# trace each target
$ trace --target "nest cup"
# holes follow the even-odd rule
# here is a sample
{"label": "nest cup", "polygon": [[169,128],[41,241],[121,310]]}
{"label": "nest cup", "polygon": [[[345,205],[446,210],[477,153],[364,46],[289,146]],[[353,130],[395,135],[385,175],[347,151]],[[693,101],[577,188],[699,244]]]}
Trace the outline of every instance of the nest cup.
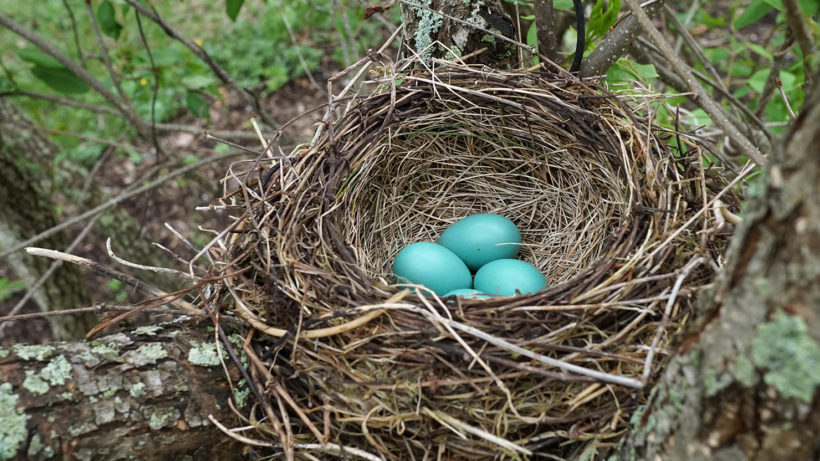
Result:
{"label": "nest cup", "polygon": [[[233,290],[237,313],[273,338],[264,342],[286,392],[304,414],[289,416],[296,443],[331,443],[365,457],[530,458],[545,454],[567,456],[591,449],[602,455],[626,429],[631,412],[642,402],[642,387],[661,365],[649,356],[664,347],[687,314],[699,289],[708,282],[723,250],[729,233],[714,213],[705,209],[718,198],[731,209],[739,203],[720,170],[704,168],[700,148],[690,140],[686,154],[667,147],[672,135],[660,136],[635,111],[593,83],[532,73],[488,71],[474,67],[443,63],[435,72],[413,70],[413,62],[399,62],[391,79],[384,79],[370,95],[352,100],[319,130],[312,144],[297,147],[288,157],[249,172],[238,201],[245,209],[227,257],[233,269],[251,268],[221,282]],[[417,290],[402,290],[392,285],[392,260],[401,248],[416,241],[435,241],[446,227],[461,218],[490,211],[512,219],[522,232],[521,258],[538,267],[553,288],[529,295],[483,300],[426,298]]]}

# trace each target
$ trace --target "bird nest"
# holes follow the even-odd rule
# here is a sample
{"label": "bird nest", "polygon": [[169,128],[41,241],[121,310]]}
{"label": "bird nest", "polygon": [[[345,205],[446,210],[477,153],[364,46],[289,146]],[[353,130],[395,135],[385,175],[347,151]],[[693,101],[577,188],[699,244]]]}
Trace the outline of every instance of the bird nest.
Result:
{"label": "bird nest", "polygon": [[[679,134],[661,131],[598,84],[563,75],[492,70],[441,62],[432,70],[412,62],[399,62],[379,79],[370,95],[344,99],[344,108],[331,106],[312,143],[283,156],[263,156],[243,174],[230,173],[242,183],[228,199],[239,211],[220,271],[219,289],[230,293],[234,311],[266,335],[257,345],[266,349],[280,395],[287,395],[291,406],[278,407],[289,424],[287,440],[275,441],[293,447],[334,446],[335,453],[374,459],[522,458],[600,453],[617,443],[663,360],[665,348],[692,308],[694,297],[711,280],[729,235],[719,207],[737,208],[738,198],[721,169],[707,167],[699,145]],[[516,223],[524,241],[520,256],[544,273],[552,287],[539,293],[482,300],[443,298],[393,285],[392,260],[403,246],[420,241],[434,241],[448,225],[470,214],[497,212]]]}

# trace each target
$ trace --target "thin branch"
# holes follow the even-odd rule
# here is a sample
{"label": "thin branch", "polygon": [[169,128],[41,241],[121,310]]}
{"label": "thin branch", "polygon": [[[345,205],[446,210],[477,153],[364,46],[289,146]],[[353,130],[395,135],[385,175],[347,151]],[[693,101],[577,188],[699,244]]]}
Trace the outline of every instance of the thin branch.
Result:
{"label": "thin branch", "polygon": [[759,97],[755,111],[755,115],[761,117],[764,115],[766,107],[773,96],[775,92],[776,82],[780,75],[780,72],[789,65],[792,61],[791,53],[789,51],[794,42],[794,38],[790,28],[788,28],[784,42],[772,53],[772,61],[769,74]]}
{"label": "thin branch", "polygon": [[813,71],[811,70],[810,60],[814,54],[815,48],[806,26],[805,18],[801,11],[800,7],[796,0],[783,0],[783,5],[789,27],[792,31],[800,47],[803,56],[802,61],[805,78],[805,88],[812,88]]}
{"label": "thin branch", "polygon": [[673,50],[642,9],[636,0],[625,0],[625,2],[636,18],[644,31],[649,35],[650,39],[668,59],[673,69],[684,82],[690,91],[694,93],[695,100],[732,141],[739,147],[741,153],[745,155],[759,165],[765,165],[767,160],[749,139],[744,136],[725,116],[719,105],[711,98],[704,88],[696,79],[688,66],[675,56]]}
{"label": "thin branch", "polygon": [[137,12],[135,16],[138,28],[139,35],[145,49],[148,57],[153,78],[151,109],[151,137],[157,156],[157,163],[162,162],[163,152],[158,139],[156,125],[156,104],[159,87],[159,73],[154,60],[152,52],[145,35],[141,19],[141,15]]}
{"label": "thin branch", "polygon": [[702,48],[697,42],[686,27],[677,19],[676,12],[668,5],[664,5],[668,17],[679,31],[680,35],[699,60],[713,77],[713,86],[719,89],[721,94],[730,94],[719,74],[712,64],[710,59],[706,56]]}
{"label": "thin branch", "polygon": [[557,53],[556,26],[554,14],[553,0],[535,0],[534,5],[534,11],[536,27],[536,32],[539,52],[546,56],[549,60],[556,61],[557,57]]}
{"label": "thin branch", "polygon": [[114,86],[122,99],[124,105],[128,105],[131,110],[134,110],[126,94],[119,83],[119,77],[114,70],[107,47],[106,46],[90,1],[85,2],[87,12],[97,43],[104,65]]}
{"label": "thin branch", "polygon": [[[603,75],[620,57],[624,55],[640,32],[641,27],[637,19],[632,15],[620,21],[603,39],[595,49],[589,54],[581,65],[580,74],[581,78]],[[660,10],[664,2],[660,0],[646,6],[646,15],[653,18]]]}
{"label": "thin branch", "polygon": [[34,32],[11,19],[0,12],[0,24],[31,43],[42,51],[55,59],[98,93],[120,112],[137,130],[143,138],[150,139],[150,133],[144,120],[90,73],[50,43]]}
{"label": "thin branch", "polygon": [[6,249],[0,255],[0,259],[8,255],[56,233],[76,223],[81,222],[106,210],[130,198],[141,194],[158,186],[169,180],[187,173],[209,163],[219,161],[243,154],[242,152],[234,151],[214,155],[209,157],[177,169],[137,188],[126,192],[94,208],[67,220],[39,234]]}
{"label": "thin branch", "polygon": [[131,7],[151,20],[161,27],[168,36],[177,40],[189,49],[208,66],[221,81],[240,94],[253,106],[264,122],[273,128],[277,128],[279,124],[263,109],[260,102],[256,96],[249,91],[238,84],[229,73],[216,63],[204,49],[175,29],[154,11],[148,9],[138,0],[125,0]]}
{"label": "thin branch", "polygon": [[71,25],[74,42],[77,50],[77,54],[81,64],[85,67],[85,59],[80,43],[78,30],[76,20],[72,9],[68,1],[69,0],[61,0],[68,14]]}
{"label": "thin branch", "polygon": [[[4,317],[5,320],[16,320],[13,318],[8,318],[14,316],[19,312],[41,287],[53,274],[62,264],[62,260],[56,260],[51,263],[49,267],[34,284],[29,287],[27,292]],[[66,248],[64,252],[71,252],[78,244],[82,242],[89,232],[93,229],[94,225],[100,216],[98,215],[91,219],[82,230]],[[10,322],[0,324],[0,336],[6,327],[12,323]]]}

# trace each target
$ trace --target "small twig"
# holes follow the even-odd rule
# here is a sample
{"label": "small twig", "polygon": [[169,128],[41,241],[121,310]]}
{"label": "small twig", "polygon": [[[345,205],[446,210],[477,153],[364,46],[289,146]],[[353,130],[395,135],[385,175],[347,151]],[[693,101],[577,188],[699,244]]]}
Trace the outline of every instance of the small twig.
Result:
{"label": "small twig", "polygon": [[85,2],[87,12],[97,43],[104,66],[108,74],[124,105],[126,105],[132,110],[134,110],[126,94],[122,88],[119,81],[119,77],[114,70],[107,47],[106,46],[90,1]]}
{"label": "small twig", "polygon": [[124,266],[136,269],[150,271],[157,273],[168,273],[181,278],[190,279],[195,278],[186,273],[174,269],[142,265],[130,262],[117,256],[113,251],[111,244],[111,238],[109,237],[105,242],[108,255],[110,257],[115,261]]}
{"label": "small twig", "polygon": [[150,182],[132,190],[123,193],[94,208],[69,219],[26,240],[3,250],[0,254],[0,259],[8,255],[58,232],[78,222],[80,222],[104,211],[130,198],[157,187],[167,181],[187,173],[209,163],[219,161],[239,155],[242,153],[234,151],[225,153],[217,154],[174,170]]}
{"label": "small twig", "polygon": [[[39,312],[24,314],[0,316],[0,323],[5,322],[11,322],[19,320],[26,320],[78,314],[106,312],[129,312],[134,310],[134,306],[114,306],[98,305],[96,306],[66,309],[44,312]],[[181,315],[190,316],[191,312],[181,310],[162,308],[160,309],[144,309],[140,312]],[[3,327],[9,323],[3,323],[0,327]]]}
{"label": "small twig", "polygon": [[140,38],[149,60],[151,71],[153,77],[151,109],[151,140],[154,146],[156,154],[156,163],[161,163],[163,155],[163,151],[159,142],[157,134],[156,122],[156,105],[159,86],[159,72],[155,63],[152,52],[145,35],[140,13],[136,11],[135,17]]}
{"label": "small twig", "polygon": [[760,152],[724,115],[719,106],[708,94],[704,88],[696,79],[689,68],[678,58],[674,54],[673,50],[642,9],[636,0],[624,0],[629,8],[651,40],[667,58],[675,71],[688,87],[689,91],[695,92],[695,98],[698,103],[733,142],[738,146],[742,153],[759,165],[764,165],[768,162]]}
{"label": "small twig", "polygon": [[649,349],[645,360],[642,378],[644,385],[648,383],[651,372],[651,367],[657,348],[659,342],[668,324],[671,313],[681,287],[684,281],[691,271],[704,262],[704,258],[699,256],[685,265],[681,270],[670,295],[664,310],[663,317],[656,329],[655,335]]}
{"label": "small twig", "polygon": [[[53,274],[62,264],[62,260],[56,260],[51,263],[49,267],[34,284],[29,287],[27,292],[8,313],[7,316],[11,317],[18,313],[34,295],[40,288]],[[82,230],[66,248],[65,251],[70,252],[74,250],[79,243],[81,243],[88,233],[93,229],[94,225],[99,218],[99,215],[88,222]],[[0,336],[3,332],[8,323],[5,323],[0,326]]]}
{"label": "small twig", "polygon": [[781,79],[777,76],[776,82],[776,86],[778,90],[792,120],[796,118],[796,116],[791,107],[787,96],[784,91]]}
{"label": "small twig", "polygon": [[757,106],[754,113],[758,117],[762,117],[769,102],[774,95],[774,90],[781,71],[789,65],[792,61],[791,54],[789,51],[795,41],[790,29],[788,30],[784,41],[772,54],[772,61],[769,73],[763,87],[757,102]]}
{"label": "small twig", "polygon": [[61,0],[68,14],[71,25],[73,37],[78,57],[81,64],[85,68],[85,58],[80,43],[78,30],[75,16],[71,7],[68,0]]}
{"label": "small twig", "polygon": [[783,0],[783,6],[788,24],[794,35],[802,52],[802,61],[804,72],[804,76],[805,88],[812,88],[812,83],[814,72],[811,68],[810,60],[814,55],[815,47],[806,26],[806,22],[805,17],[801,11],[800,7],[796,0]]}
{"label": "small twig", "polygon": [[[142,281],[97,262],[89,259],[58,251],[33,247],[27,247],[26,252],[33,256],[40,256],[68,262],[82,266],[95,271],[107,277],[114,278],[144,293],[157,298],[167,298],[171,295]],[[192,304],[180,299],[169,299],[168,303],[194,314],[200,314],[203,313]]]}

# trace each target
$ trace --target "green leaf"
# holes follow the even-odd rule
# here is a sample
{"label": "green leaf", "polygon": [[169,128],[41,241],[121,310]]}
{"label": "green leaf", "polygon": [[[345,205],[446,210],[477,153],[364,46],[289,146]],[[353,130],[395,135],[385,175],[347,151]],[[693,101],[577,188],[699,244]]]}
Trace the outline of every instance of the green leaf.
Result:
{"label": "green leaf", "polygon": [[52,57],[35,49],[26,48],[18,50],[17,55],[24,61],[43,67],[61,69],[65,67],[62,64]]}
{"label": "green leaf", "polygon": [[193,89],[200,89],[210,85],[216,82],[215,78],[211,75],[197,74],[193,74],[182,78],[181,82],[188,88]]}
{"label": "green leaf", "polygon": [[25,283],[21,280],[10,280],[6,277],[0,277],[0,302],[4,301],[8,299],[16,292],[25,289]]}
{"label": "green leaf", "polygon": [[561,10],[573,8],[573,4],[572,0],[554,0],[553,4],[553,8],[557,10]]}
{"label": "green leaf", "polygon": [[590,14],[586,40],[587,44],[590,45],[597,39],[605,35],[617,20],[621,5],[620,0],[613,0],[609,1],[606,11],[603,10],[604,6],[604,0],[597,0]]}
{"label": "green leaf", "polygon": [[767,3],[780,11],[784,11],[783,10],[782,0],[763,0]]}
{"label": "green leaf", "polygon": [[752,2],[735,21],[733,25],[735,29],[740,29],[752,24],[760,19],[768,13],[772,9],[771,5],[767,3],[767,0],[753,0]]}
{"label": "green leaf", "polygon": [[770,69],[761,69],[750,76],[747,83],[753,90],[759,93],[763,90],[770,71]]}
{"label": "green leaf", "polygon": [[90,89],[88,85],[77,77],[74,73],[65,68],[55,68],[35,65],[31,70],[34,76],[41,80],[48,86],[59,93],[68,94],[74,94],[85,93]]}
{"label": "green leaf", "polygon": [[526,41],[528,45],[533,46],[537,46],[537,37],[536,24],[534,21],[530,26],[527,35]]}
{"label": "green leaf", "polygon": [[195,91],[189,90],[186,93],[186,106],[192,114],[199,118],[209,119],[208,103]]}
{"label": "green leaf", "polygon": [[234,22],[235,22],[238,15],[245,0],[226,0],[226,12],[229,18]]}
{"label": "green leaf", "polygon": [[117,40],[123,29],[123,26],[116,19],[116,13],[113,4],[108,0],[103,0],[98,7],[96,13],[96,17],[102,33]]}
{"label": "green leaf", "polygon": [[807,16],[812,16],[816,14],[820,8],[820,3],[816,0],[798,0],[802,13]]}
{"label": "green leaf", "polygon": [[773,58],[772,54],[767,50],[761,46],[757,44],[753,43],[746,43],[746,45],[750,50],[759,55],[764,57],[768,60],[771,61]]}

